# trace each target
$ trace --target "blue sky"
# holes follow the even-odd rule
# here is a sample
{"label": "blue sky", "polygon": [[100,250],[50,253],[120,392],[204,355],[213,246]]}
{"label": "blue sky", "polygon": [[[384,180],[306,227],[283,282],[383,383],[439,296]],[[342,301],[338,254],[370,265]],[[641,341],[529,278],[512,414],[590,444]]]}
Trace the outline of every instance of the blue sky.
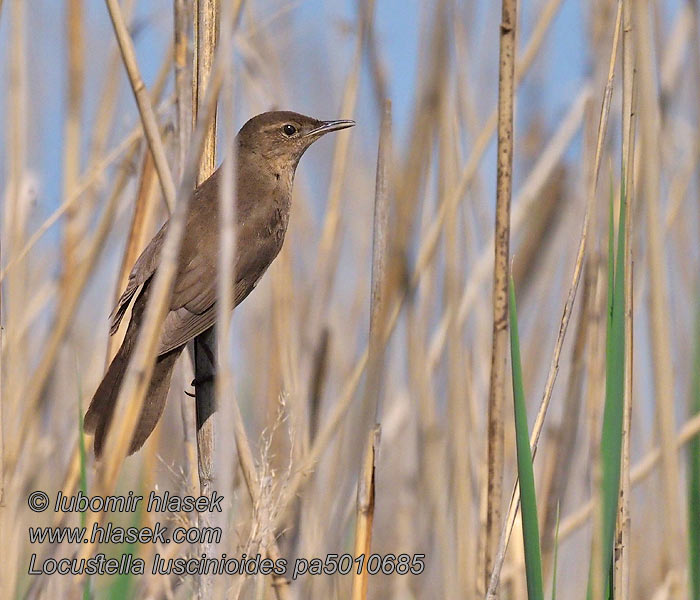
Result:
{"label": "blue sky", "polygon": [[[29,167],[40,176],[42,212],[59,201],[61,172],[65,83],[64,3],[53,0],[32,0],[27,6],[30,82]],[[320,0],[303,0],[299,2],[255,2],[252,9],[260,20],[283,6],[292,9],[269,26],[269,35],[278,35],[290,24],[300,38],[287,41],[290,52],[285,57],[284,69],[291,73],[287,87],[292,108],[303,109],[328,102],[322,93],[308,94],[306,82],[317,81],[318,73],[308,73],[308,65],[313,64],[313,70],[324,69],[331,80],[331,105],[322,116],[332,116],[338,105],[340,90],[352,55],[353,31],[342,31],[342,25],[354,26],[356,18],[355,2],[351,0],[332,2]],[[518,109],[523,114],[529,101],[539,103],[545,114],[563,114],[586,72],[587,58],[585,54],[586,25],[580,0],[565,0],[546,42],[542,56],[524,84]],[[426,5],[416,0],[377,0],[375,18],[380,53],[388,72],[388,81],[399,141],[409,134],[418,64],[418,48]],[[171,34],[171,0],[136,1],[136,21],[146,24],[135,38],[139,64],[147,84],[153,83],[168,38]],[[95,105],[112,39],[111,27],[103,0],[85,0],[86,18],[90,31],[86,42],[88,57],[86,116],[88,125],[96,109]],[[473,40],[470,50],[478,64],[493,68],[497,59],[497,11],[487,9],[490,3],[481,1],[471,7]],[[366,67],[362,79],[358,117],[376,128],[376,119]],[[117,122],[121,131],[135,123],[134,104],[122,73],[122,93]],[[520,18],[521,29],[520,46],[528,36],[543,2],[522,2]],[[3,8],[0,26],[0,62],[7,73],[9,1]],[[496,99],[495,77],[491,77],[489,87],[478,94],[479,110],[486,112]],[[0,125],[4,140],[5,122]]]}

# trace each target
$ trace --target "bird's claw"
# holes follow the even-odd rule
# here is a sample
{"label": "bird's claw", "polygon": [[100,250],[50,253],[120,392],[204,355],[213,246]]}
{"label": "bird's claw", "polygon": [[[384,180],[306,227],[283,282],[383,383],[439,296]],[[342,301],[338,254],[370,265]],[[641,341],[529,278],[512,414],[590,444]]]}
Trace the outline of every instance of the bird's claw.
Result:
{"label": "bird's claw", "polygon": [[[200,385],[213,382],[214,380],[214,376],[210,374],[199,378],[194,378],[191,383],[190,386],[196,389]],[[190,392],[185,389],[185,394],[191,397],[195,397],[195,393]]]}

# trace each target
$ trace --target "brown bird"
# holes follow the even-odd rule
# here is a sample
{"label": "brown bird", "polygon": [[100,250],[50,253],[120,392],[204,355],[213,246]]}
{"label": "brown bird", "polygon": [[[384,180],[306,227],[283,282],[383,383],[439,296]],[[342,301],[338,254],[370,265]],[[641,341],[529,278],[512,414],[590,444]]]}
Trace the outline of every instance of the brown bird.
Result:
{"label": "brown bird", "polygon": [[[236,247],[233,301],[235,306],[242,302],[255,287],[282,247],[289,219],[293,180],[299,160],[308,147],[326,133],[352,127],[355,123],[349,120],[322,121],[292,112],[278,111],[264,113],[252,118],[242,127],[237,136],[236,206]],[[195,190],[190,204],[169,311],[162,327],[157,358],[142,412],[131,442],[130,453],[137,451],[153,431],[163,411],[174,365],[186,343],[212,326],[216,315],[216,279],[219,245],[219,188],[222,176],[220,167]],[[129,359],[135,346],[153,278],[159,264],[161,251],[168,226],[166,222],[137,260],[130,274],[127,286],[110,317],[110,335],[115,333],[134,296],[132,314],[124,340],[93,397],[84,420],[85,430],[95,434],[94,447],[96,456],[100,455]]]}

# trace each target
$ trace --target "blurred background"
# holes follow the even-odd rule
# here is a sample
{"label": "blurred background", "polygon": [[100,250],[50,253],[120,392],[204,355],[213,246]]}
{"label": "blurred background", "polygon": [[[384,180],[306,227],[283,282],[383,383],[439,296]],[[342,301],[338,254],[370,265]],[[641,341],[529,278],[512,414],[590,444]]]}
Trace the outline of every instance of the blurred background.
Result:
{"label": "blurred background", "polygon": [[[292,110],[322,119],[353,118],[357,127],[319,141],[305,154],[297,171],[291,220],[284,249],[256,290],[234,313],[230,341],[233,383],[222,401],[238,402],[261,480],[260,504],[252,506],[237,464],[235,443],[214,458],[230,470],[225,526],[229,556],[259,552],[270,529],[287,559],[353,552],[357,482],[368,425],[362,362],[368,343],[375,174],[381,117],[386,99],[392,102],[393,124],[389,186],[391,227],[401,244],[388,297],[401,305],[381,369],[381,445],[377,463],[372,552],[426,554],[424,574],[370,576],[369,598],[483,598],[486,428],[491,363],[493,233],[496,192],[496,129],[500,3],[476,0],[406,1],[243,0],[233,30],[232,113],[220,107],[217,163],[226,155],[229,136],[254,114],[273,109]],[[2,306],[3,505],[0,511],[3,597],[70,596],[70,578],[27,576],[28,556],[70,556],[75,547],[28,543],[29,525],[79,524],[79,515],[29,512],[25,496],[34,489],[68,494],[93,485],[94,459],[88,438],[86,459],[79,458],[80,418],[105,370],[109,349],[108,316],[122,288],[129,241],[142,249],[167,216],[105,3],[99,0],[0,0],[0,151]],[[610,112],[596,186],[593,182],[596,142],[619,7],[614,0],[531,0],[518,5],[511,246],[530,429],[543,395],[572,278],[588,199],[592,201],[581,277],[535,462],[545,589],[551,586],[558,522],[558,599],[585,596],[593,536],[595,480],[603,404],[609,201],[620,196],[622,129],[622,47],[617,51]],[[633,598],[691,598],[693,527],[689,449],[697,431],[697,330],[700,207],[698,201],[700,42],[695,0],[632,1],[635,142],[631,156],[632,349],[629,517],[629,596]],[[186,356],[175,374],[165,416],[142,451],[125,461],[116,492],[199,492],[191,425],[192,366]],[[121,0],[142,77],[151,96],[174,175],[181,169],[173,62],[174,4],[171,0]],[[191,597],[197,585],[194,576],[95,577],[89,588],[94,597]],[[527,598],[519,517],[501,570],[501,598]],[[302,576],[288,587],[294,598],[347,598],[351,576]],[[504,516],[517,472],[509,378],[505,406]],[[276,594],[262,577],[229,577],[217,595],[272,599]],[[286,492],[313,450],[321,457],[290,499]],[[121,526],[158,520],[146,512],[109,517]],[[127,549],[147,559],[164,550],[147,544]],[[166,548],[174,556],[198,556],[197,546]],[[135,209],[145,214],[140,238],[132,236]],[[100,550],[117,556],[126,550],[109,544]],[[168,514],[171,523],[194,518]]]}

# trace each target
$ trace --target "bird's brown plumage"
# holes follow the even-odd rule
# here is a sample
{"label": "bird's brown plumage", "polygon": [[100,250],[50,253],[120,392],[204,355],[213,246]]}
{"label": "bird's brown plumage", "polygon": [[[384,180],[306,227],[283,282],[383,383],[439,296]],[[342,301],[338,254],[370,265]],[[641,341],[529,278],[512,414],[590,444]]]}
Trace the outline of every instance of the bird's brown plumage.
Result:
{"label": "bird's brown plumage", "polygon": [[[351,121],[321,121],[292,112],[278,111],[260,114],[246,123],[237,135],[236,212],[236,254],[234,262],[234,306],[242,302],[253,289],[281,249],[288,224],[293,180],[296,167],[304,151],[323,134],[354,125]],[[142,412],[132,439],[130,454],[139,449],[154,429],[163,411],[175,362],[187,342],[212,326],[216,315],[216,277],[219,231],[218,218],[221,172],[220,168],[195,190],[190,204],[168,313],[162,327],[158,355]],[[84,421],[86,431],[95,433],[94,447],[96,456],[100,455],[122,381],[138,335],[153,276],[156,271],[168,226],[166,222],[137,260],[130,274],[127,286],[110,317],[110,334],[115,333],[129,305],[133,302],[132,314],[124,340],[93,397]]]}

